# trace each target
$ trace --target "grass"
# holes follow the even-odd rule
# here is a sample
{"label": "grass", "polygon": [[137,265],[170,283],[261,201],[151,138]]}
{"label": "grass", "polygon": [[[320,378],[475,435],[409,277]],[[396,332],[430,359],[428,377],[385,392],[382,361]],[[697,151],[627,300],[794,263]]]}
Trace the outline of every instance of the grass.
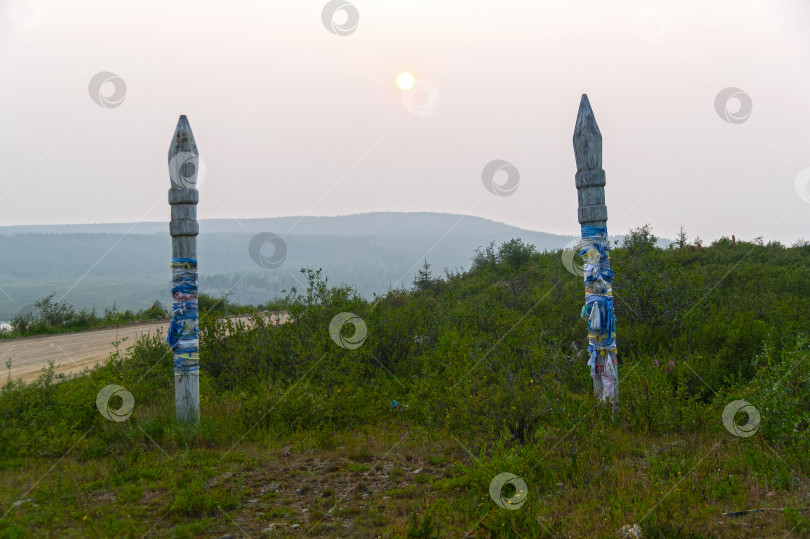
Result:
{"label": "grass", "polygon": [[[731,287],[702,301],[699,320],[685,318],[676,326],[650,325],[645,317],[622,319],[620,408],[616,419],[593,399],[581,349],[582,323],[577,317],[582,284],[560,269],[558,254],[534,254],[511,242],[505,258],[485,253],[472,271],[442,281],[423,274],[417,291],[394,291],[370,305],[343,288],[328,288],[317,272],[305,272],[309,289],[278,302],[294,321],[274,328],[262,320],[232,328],[212,315],[202,317],[201,425],[189,428],[174,421],[171,353],[159,337],[145,337],[98,367],[72,379],[55,373],[52,366],[33,384],[8,382],[0,393],[0,537],[220,537],[224,536],[449,537],[616,537],[624,527],[637,524],[646,537],[810,536],[810,402],[808,318],[793,298],[809,282],[768,259],[810,259],[809,252],[767,246],[745,258],[709,247],[700,255],[648,251],[640,259],[620,250],[614,256],[617,273],[655,290],[651,266],[699,289]],[[342,349],[327,331],[331,320],[339,312],[357,313],[368,326],[368,338],[359,349]],[[126,422],[107,421],[96,409],[96,395],[110,383],[130,390],[136,406]],[[723,421],[724,408],[738,399],[757,407],[763,420],[752,437],[735,436]],[[512,510],[503,505],[514,483],[492,496],[490,485],[502,473],[513,474],[527,485],[526,502]],[[760,274],[758,286],[721,279],[748,264]],[[664,317],[645,296],[625,295],[629,310]],[[390,410],[392,399],[409,407]]]}
{"label": "grass", "polygon": [[[769,450],[763,441],[701,435],[651,437],[625,433],[597,413],[591,413],[574,430],[555,432],[537,444],[511,451],[500,449],[474,459],[454,437],[391,421],[335,436],[342,449],[324,448],[310,432],[244,444],[227,453],[223,448],[141,445],[137,451],[113,450],[106,456],[88,459],[82,455],[82,444],[57,463],[39,458],[5,470],[0,488],[3,499],[34,498],[14,508],[0,523],[3,537],[28,536],[28,531],[68,537],[107,536],[221,536],[227,534],[255,536],[272,526],[275,534],[358,536],[405,535],[424,526],[428,514],[431,528],[444,536],[517,534],[523,536],[614,536],[625,523],[640,523],[649,537],[778,536],[791,529],[797,537],[810,532],[807,507],[809,482],[792,474],[791,463]],[[496,474],[508,470],[530,479],[526,505],[515,511],[501,509],[489,499],[488,484]],[[354,468],[349,453],[360,450],[368,453],[380,468]],[[723,513],[765,507],[773,510],[726,518]],[[594,440],[615,450],[606,455],[594,449]],[[437,454],[447,463],[433,465]]]}

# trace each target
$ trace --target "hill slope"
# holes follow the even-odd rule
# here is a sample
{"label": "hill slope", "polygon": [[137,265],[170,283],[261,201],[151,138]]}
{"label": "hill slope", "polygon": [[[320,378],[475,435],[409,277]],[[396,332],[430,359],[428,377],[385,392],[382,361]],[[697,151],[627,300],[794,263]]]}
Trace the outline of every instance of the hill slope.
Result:
{"label": "hill slope", "polygon": [[[575,238],[527,230],[472,216],[431,213],[368,213],[334,217],[288,217],[236,220],[201,220],[198,241],[201,290],[215,296],[231,291],[231,299],[237,302],[256,304],[267,300],[294,286],[301,288],[300,268],[323,268],[331,282],[351,284],[364,297],[382,293],[392,287],[409,286],[418,268],[426,258],[434,269],[469,267],[471,252],[494,241],[497,245],[512,238],[520,238],[542,250],[559,248]],[[78,307],[104,308],[114,303],[120,308],[144,309],[156,299],[169,305],[169,259],[171,249],[167,223],[136,223],[0,227],[0,288],[0,320],[7,320],[26,305],[53,292]],[[260,232],[274,232],[286,242],[287,258],[279,268],[267,269],[256,264],[248,252],[251,239]],[[261,252],[268,257],[274,250],[268,245]]]}

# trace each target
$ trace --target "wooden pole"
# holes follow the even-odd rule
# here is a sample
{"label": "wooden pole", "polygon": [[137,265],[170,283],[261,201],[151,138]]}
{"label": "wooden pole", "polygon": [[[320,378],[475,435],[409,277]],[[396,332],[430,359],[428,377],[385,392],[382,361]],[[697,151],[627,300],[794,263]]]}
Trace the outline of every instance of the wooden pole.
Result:
{"label": "wooden pole", "polygon": [[596,399],[608,401],[615,417],[618,404],[618,379],[612,289],[613,274],[610,267],[609,244],[607,237],[607,208],[605,204],[605,173],[602,167],[602,137],[586,94],[583,93],[576,121],[573,140],[577,170],[575,180],[578,196],[578,220],[581,226],[580,255],[583,261],[585,292],[585,305],[581,313],[582,318],[588,320],[589,361]]}
{"label": "wooden pole", "polygon": [[180,422],[196,424],[200,420],[199,397],[199,338],[197,300],[197,252],[196,237],[199,231],[196,215],[196,208],[199,198],[196,186],[199,155],[189,123],[185,115],[180,115],[168,154],[171,187],[168,196],[171,212],[170,233],[172,237],[172,274],[173,316],[167,340],[173,349],[175,377],[175,397],[176,417]]}

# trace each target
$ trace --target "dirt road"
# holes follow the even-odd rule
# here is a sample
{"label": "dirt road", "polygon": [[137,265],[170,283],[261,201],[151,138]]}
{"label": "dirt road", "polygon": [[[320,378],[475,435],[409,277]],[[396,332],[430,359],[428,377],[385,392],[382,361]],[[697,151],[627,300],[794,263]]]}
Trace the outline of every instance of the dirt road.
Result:
{"label": "dirt road", "polygon": [[[83,367],[91,367],[106,360],[110,353],[116,351],[113,342],[125,339],[119,346],[121,351],[132,345],[142,335],[154,334],[160,329],[165,337],[169,326],[169,322],[147,322],[125,326],[54,335],[44,335],[0,340],[0,365],[3,383],[8,375],[7,361],[11,361],[11,376],[13,380],[21,379],[27,383],[41,374],[42,368],[52,361],[56,364],[58,373],[78,373]],[[281,315],[281,323],[287,320],[286,313]],[[238,320],[249,321],[249,317],[243,317]]]}

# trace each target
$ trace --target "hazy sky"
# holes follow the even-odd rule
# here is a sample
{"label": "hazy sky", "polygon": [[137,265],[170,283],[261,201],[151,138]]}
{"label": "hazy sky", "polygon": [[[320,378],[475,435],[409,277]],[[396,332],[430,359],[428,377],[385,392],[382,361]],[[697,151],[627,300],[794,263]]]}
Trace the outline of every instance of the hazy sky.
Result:
{"label": "hazy sky", "polygon": [[[810,4],[807,0],[627,2],[356,0],[330,19],[325,0],[246,1],[11,1],[0,12],[0,225],[169,220],[167,150],[179,113],[188,115],[205,167],[198,210],[200,218],[332,215],[374,211],[430,211],[472,214],[535,230],[564,234],[578,234],[572,132],[581,93],[588,94],[603,136],[609,232],[619,234],[648,221],[660,236],[674,237],[680,223],[705,240],[733,234],[746,240],[759,236],[788,243],[810,234]],[[484,187],[481,170],[494,158],[510,162],[520,173],[519,187],[509,196],[495,196]],[[99,71],[117,75],[93,96],[103,104],[122,80],[123,101],[98,105],[87,87]],[[400,72],[414,73],[418,89],[402,92],[394,82]],[[717,111],[716,96],[729,86],[740,91]],[[355,29],[345,17],[354,9],[360,18]]]}

